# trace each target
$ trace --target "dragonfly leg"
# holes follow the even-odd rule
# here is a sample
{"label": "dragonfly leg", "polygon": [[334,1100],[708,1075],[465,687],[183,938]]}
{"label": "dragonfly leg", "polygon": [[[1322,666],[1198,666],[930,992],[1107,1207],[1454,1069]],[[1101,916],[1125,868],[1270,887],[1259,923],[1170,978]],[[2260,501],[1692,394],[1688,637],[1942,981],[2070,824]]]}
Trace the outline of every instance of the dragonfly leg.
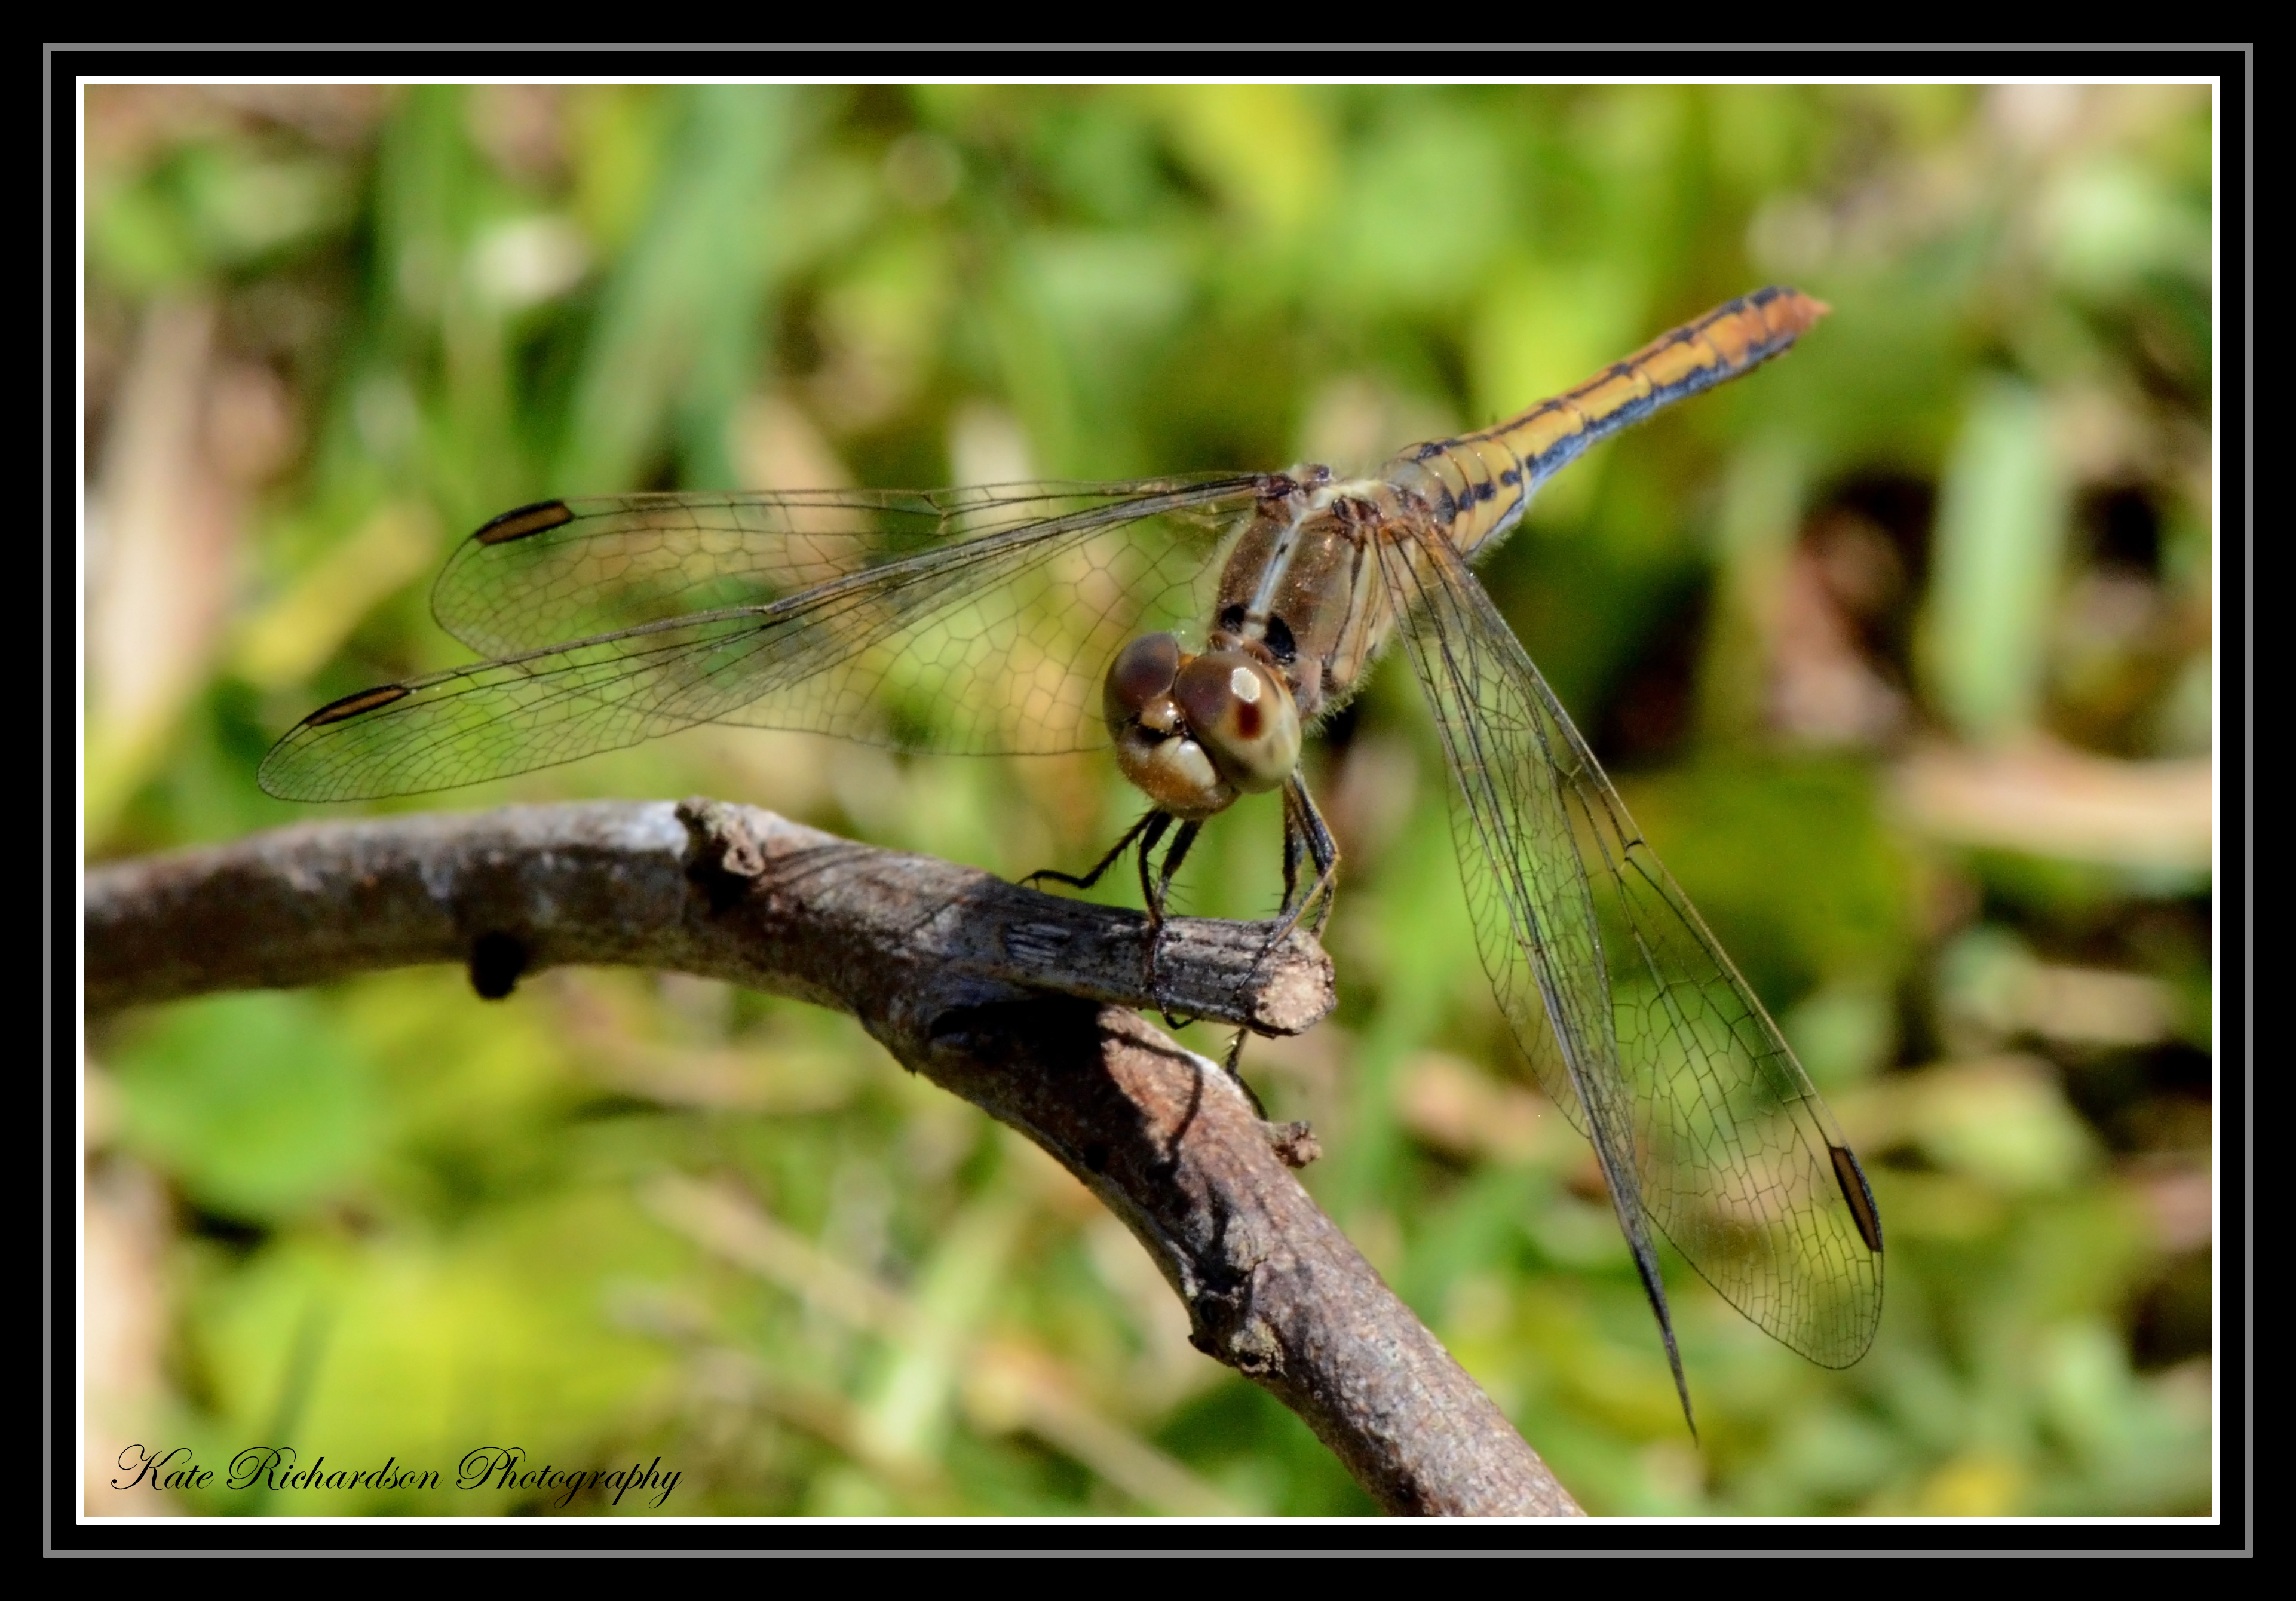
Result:
{"label": "dragonfly leg", "polygon": [[1263,1121],[1267,1121],[1267,1113],[1259,1096],[1241,1074],[1241,1057],[1250,1032],[1250,1029],[1239,1028],[1234,1034],[1223,1062],[1224,1070],[1234,1083],[1243,1091],[1254,1111],[1254,1114]]}
{"label": "dragonfly leg", "polygon": [[1152,859],[1154,850],[1175,818],[1168,814],[1155,813],[1144,820],[1139,836],[1137,867],[1144,905],[1152,927],[1160,926],[1164,914],[1162,901],[1157,892],[1152,873]]}
{"label": "dragonfly leg", "polygon": [[1133,825],[1108,852],[1082,876],[1051,869],[1034,872],[1020,882],[1029,886],[1045,880],[1079,889],[1091,889],[1128,850],[1137,848],[1139,879],[1150,931],[1144,973],[1144,986],[1155,999],[1168,1023],[1178,1028],[1185,1020],[1176,1019],[1163,1001],[1159,971],[1161,943],[1170,883],[1201,830],[1201,821],[1184,823],[1165,854],[1160,872],[1155,864],[1154,852],[1177,817],[1160,809],[1152,809]]}
{"label": "dragonfly leg", "polygon": [[[1297,775],[1284,784],[1284,863],[1285,893],[1282,915],[1268,943],[1270,950],[1286,938],[1313,907],[1314,915],[1308,925],[1311,932],[1320,936],[1332,909],[1340,857],[1336,842]],[[1317,875],[1303,894],[1300,891],[1299,870],[1303,856],[1314,867]]]}
{"label": "dragonfly leg", "polygon": [[[1259,956],[1263,962],[1297,927],[1310,906],[1318,906],[1310,930],[1319,935],[1330,914],[1339,857],[1336,842],[1296,775],[1284,785],[1284,895],[1278,921]],[[1239,1030],[1231,1045],[1225,1063],[1228,1073],[1259,1108],[1259,1098],[1241,1077],[1240,1061],[1249,1030]],[[1303,860],[1312,863],[1317,874],[1304,894],[1300,891],[1300,870]]]}
{"label": "dragonfly leg", "polygon": [[1083,875],[1073,875],[1054,869],[1037,870],[1019,881],[1024,886],[1033,886],[1042,880],[1079,889],[1089,889],[1146,833],[1148,836],[1142,845],[1144,856],[1173,820],[1168,814],[1152,809],[1135,823],[1103,857]]}
{"label": "dragonfly leg", "polygon": [[[1140,850],[1141,882],[1150,927],[1145,981],[1168,1026],[1180,1027],[1185,1020],[1177,1019],[1163,998],[1160,966],[1161,943],[1168,917],[1166,908],[1172,881],[1201,830],[1201,819],[1183,823],[1166,851],[1161,866],[1152,881],[1150,856],[1163,829],[1152,828],[1144,835]],[[1168,816],[1157,814],[1168,823]]]}
{"label": "dragonfly leg", "polygon": [[1287,792],[1285,802],[1283,849],[1283,893],[1281,908],[1287,913],[1298,901],[1298,886],[1299,870],[1306,856],[1306,836],[1304,831],[1294,826],[1292,810]]}

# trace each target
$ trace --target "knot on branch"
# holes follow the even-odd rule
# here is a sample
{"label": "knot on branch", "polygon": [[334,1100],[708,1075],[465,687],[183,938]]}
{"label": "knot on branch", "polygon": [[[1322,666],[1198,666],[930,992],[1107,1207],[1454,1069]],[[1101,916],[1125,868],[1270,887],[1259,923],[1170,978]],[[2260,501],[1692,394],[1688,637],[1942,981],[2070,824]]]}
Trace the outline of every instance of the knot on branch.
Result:
{"label": "knot on branch", "polygon": [[1265,1123],[1263,1127],[1274,1153],[1287,1167],[1296,1170],[1305,1167],[1321,1157],[1320,1144],[1308,1122],[1300,1121],[1281,1123]]}
{"label": "knot on branch", "polygon": [[1285,1365],[1283,1347],[1275,1328],[1254,1310],[1251,1279],[1248,1275],[1229,1287],[1215,1288],[1201,1283],[1186,1300],[1191,1318],[1190,1343],[1198,1350],[1249,1377],[1264,1380],[1282,1375]]}
{"label": "knot on branch", "polygon": [[472,944],[468,967],[472,989],[481,999],[498,1000],[509,997],[531,961],[531,953],[526,942],[516,935],[501,930],[491,930],[479,935]]}
{"label": "knot on branch", "polygon": [[696,796],[677,803],[675,815],[688,833],[687,876],[703,894],[713,915],[722,915],[746,899],[767,869],[767,852],[751,830],[744,809]]}

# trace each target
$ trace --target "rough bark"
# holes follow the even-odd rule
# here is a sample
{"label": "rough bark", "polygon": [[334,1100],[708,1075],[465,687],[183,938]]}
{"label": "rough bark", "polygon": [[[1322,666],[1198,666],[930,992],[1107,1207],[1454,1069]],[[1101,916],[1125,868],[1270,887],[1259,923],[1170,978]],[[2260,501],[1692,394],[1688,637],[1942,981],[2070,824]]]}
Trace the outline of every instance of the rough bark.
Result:
{"label": "rough bark", "polygon": [[1159,994],[1149,993],[1146,921],[1133,914],[1037,893],[946,862],[864,847],[752,809],[698,800],[681,804],[606,802],[315,825],[91,871],[86,883],[86,998],[91,1011],[231,989],[307,984],[390,966],[447,960],[466,963],[480,994],[505,994],[522,973],[563,964],[639,965],[712,977],[849,1011],[900,1062],[1029,1137],[1082,1179],[1139,1236],[1187,1307],[1196,1345],[1263,1385],[1306,1420],[1382,1507],[1396,1514],[1575,1515],[1579,1510],[1532,1449],[1301,1188],[1290,1170],[1316,1154],[1304,1125],[1268,1125],[1220,1067],[1180,1047],[1131,1009],[1148,1006],[1278,1034],[1310,1028],[1332,1005],[1330,963],[1304,933],[1267,950],[1266,925],[1182,919],[1168,924],[1158,957]]}

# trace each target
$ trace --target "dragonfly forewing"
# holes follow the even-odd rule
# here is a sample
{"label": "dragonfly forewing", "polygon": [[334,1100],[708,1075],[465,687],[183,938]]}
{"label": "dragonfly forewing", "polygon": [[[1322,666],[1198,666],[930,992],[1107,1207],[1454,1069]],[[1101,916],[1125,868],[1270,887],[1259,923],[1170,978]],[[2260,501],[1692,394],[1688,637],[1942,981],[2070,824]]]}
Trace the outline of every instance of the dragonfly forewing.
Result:
{"label": "dragonfly forewing", "polygon": [[703,612],[770,603],[854,573],[1016,530],[1075,528],[1080,519],[1133,520],[1149,505],[1176,514],[1198,497],[1229,498],[1244,481],[1234,475],[1199,474],[1122,483],[1036,483],[913,491],[867,489],[658,493],[571,498],[519,508],[492,520],[459,545],[433,586],[430,608],[440,627],[483,655],[498,658]]}
{"label": "dragonfly forewing", "polygon": [[[712,721],[820,732],[912,749],[973,753],[1056,751],[1103,745],[1097,677],[1128,632],[1198,612],[1227,530],[1268,480],[1227,477],[972,499],[974,521],[937,512],[936,541],[914,538],[933,497],[903,497],[892,527],[882,521],[894,497],[862,492],[803,497],[653,497],[545,504],[500,518],[464,543],[434,592],[434,608],[464,636],[504,650],[496,659],[365,692],[316,711],[275,746],[258,775],[266,790],[290,800],[342,800],[439,790],[570,761]],[[569,642],[556,628],[596,622],[619,626]],[[741,603],[695,612],[693,602],[730,596]]]}
{"label": "dragonfly forewing", "polygon": [[740,611],[648,626],[557,649],[488,661],[362,692],[315,711],[275,745],[258,773],[263,789],[283,799],[330,802],[428,792],[574,760],[598,751],[623,748],[714,719],[757,694],[805,643],[794,628]]}
{"label": "dragonfly forewing", "polygon": [[1639,833],[1577,729],[1485,593],[1448,547],[1429,539],[1417,555],[1383,554],[1382,571],[1398,588],[1406,645],[1437,720],[1456,782],[1459,861],[1482,957],[1514,1037],[1550,1097],[1595,1145],[1623,1219],[1629,1201],[1734,1308],[1791,1348],[1826,1367],[1849,1366],[1870,1346],[1882,1300],[1879,1227],[1855,1159],[1782,1036]]}
{"label": "dragonfly forewing", "polygon": [[1105,747],[1101,680],[1108,661],[1138,632],[1189,625],[1202,615],[1221,547],[1255,493],[1229,480],[1219,490],[1154,489],[1138,499],[1098,506],[906,558],[859,580],[858,599],[834,620],[818,668],[714,719],[721,722],[826,733],[912,751],[966,754],[1039,754]]}

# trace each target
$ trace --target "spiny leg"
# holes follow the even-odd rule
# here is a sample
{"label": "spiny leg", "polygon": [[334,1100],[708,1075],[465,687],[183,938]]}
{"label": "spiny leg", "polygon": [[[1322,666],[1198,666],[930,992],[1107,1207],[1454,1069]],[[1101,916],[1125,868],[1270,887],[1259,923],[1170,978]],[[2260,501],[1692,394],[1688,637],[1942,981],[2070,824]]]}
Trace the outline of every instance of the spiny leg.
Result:
{"label": "spiny leg", "polygon": [[[1311,906],[1316,908],[1308,930],[1319,937],[1328,920],[1335,893],[1335,879],[1341,856],[1335,840],[1296,773],[1283,786],[1285,837],[1284,852],[1285,894],[1282,917],[1270,942],[1270,948],[1283,940],[1299,924]],[[1300,892],[1298,867],[1304,854],[1316,870],[1316,877],[1303,895]]]}
{"label": "spiny leg", "polygon": [[1163,904],[1156,890],[1152,874],[1152,861],[1153,850],[1174,819],[1169,814],[1154,814],[1154,821],[1146,826],[1139,841],[1137,866],[1144,908],[1152,927],[1159,927],[1163,918]]}
{"label": "spiny leg", "polygon": [[1136,821],[1103,858],[1082,876],[1048,868],[1033,873],[1020,882],[1027,885],[1047,881],[1081,889],[1091,889],[1126,852],[1136,845],[1139,881],[1150,929],[1143,982],[1172,1027],[1183,1026],[1162,1002],[1159,965],[1170,885],[1201,829],[1201,820],[1184,822],[1165,854],[1160,869],[1155,866],[1154,851],[1177,817],[1160,809],[1152,809]]}
{"label": "spiny leg", "polygon": [[[1310,927],[1319,936],[1330,915],[1339,858],[1337,843],[1296,773],[1284,784],[1283,900],[1278,921],[1255,964],[1265,961],[1300,922],[1308,907],[1321,901]],[[1238,1030],[1224,1062],[1227,1071],[1259,1108],[1259,1098],[1241,1076],[1240,1063],[1249,1030]],[[1316,868],[1316,878],[1303,895],[1300,889],[1300,867],[1304,858]]]}
{"label": "spiny leg", "polygon": [[1306,855],[1306,836],[1304,831],[1293,825],[1292,807],[1287,792],[1284,800],[1283,851],[1283,891],[1279,914],[1288,912],[1298,901],[1298,882],[1300,866]]}
{"label": "spiny leg", "polygon": [[1148,835],[1142,847],[1144,856],[1174,819],[1169,815],[1152,809],[1135,823],[1103,857],[1083,876],[1072,875],[1052,868],[1035,871],[1020,881],[1022,885],[1032,886],[1041,881],[1048,881],[1079,889],[1091,889],[1144,833]]}
{"label": "spiny leg", "polygon": [[1160,923],[1164,915],[1164,908],[1174,877],[1201,830],[1201,821],[1196,820],[1185,823],[1174,838],[1166,854],[1151,907]]}
{"label": "spiny leg", "polygon": [[1166,907],[1173,879],[1201,830],[1201,819],[1184,822],[1166,852],[1160,871],[1152,882],[1150,853],[1162,829],[1152,830],[1144,838],[1140,851],[1140,876],[1150,926],[1145,981],[1167,1023],[1176,1028],[1183,1025],[1181,1020],[1176,1019],[1162,997],[1160,965],[1161,942],[1168,917]]}
{"label": "spiny leg", "polygon": [[1241,1074],[1241,1056],[1251,1030],[1240,1027],[1236,1031],[1226,1054],[1222,1065],[1228,1077],[1244,1092],[1257,1117],[1264,1122],[1267,1121],[1267,1112],[1257,1094]]}

